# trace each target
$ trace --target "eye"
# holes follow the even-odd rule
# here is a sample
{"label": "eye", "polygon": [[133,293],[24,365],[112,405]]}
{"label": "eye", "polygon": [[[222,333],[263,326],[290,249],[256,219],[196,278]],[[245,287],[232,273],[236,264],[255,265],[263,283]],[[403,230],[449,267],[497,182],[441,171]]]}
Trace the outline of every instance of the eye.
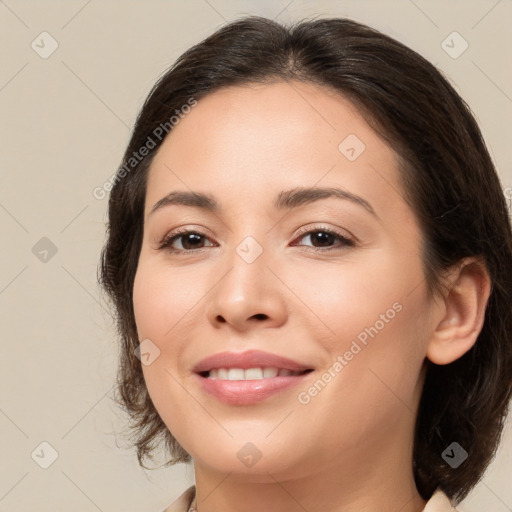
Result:
{"label": "eye", "polygon": [[160,243],[158,248],[168,250],[171,252],[189,252],[202,249],[202,245],[207,238],[206,235],[194,230],[184,230],[172,233],[164,238]]}
{"label": "eye", "polygon": [[[319,228],[315,229],[310,229],[302,233],[298,240],[309,239],[314,250],[322,252],[323,251],[339,249],[345,246],[351,247],[355,246],[355,242],[342,234],[330,229],[324,228]],[[336,245],[332,246],[336,241],[340,242]],[[300,244],[292,244],[295,245],[302,245]]]}
{"label": "eye", "polygon": [[[175,231],[166,236],[159,244],[158,249],[164,249],[173,253],[181,253],[197,251],[214,245],[206,235],[196,230],[184,229],[185,230]],[[354,241],[348,238],[342,234],[330,229],[324,228],[310,229],[305,231],[304,229],[297,240],[309,239],[313,250],[323,252],[330,250],[340,249],[344,247],[352,247],[356,245]],[[291,245],[308,245],[294,243]],[[209,241],[208,245],[203,245]]]}

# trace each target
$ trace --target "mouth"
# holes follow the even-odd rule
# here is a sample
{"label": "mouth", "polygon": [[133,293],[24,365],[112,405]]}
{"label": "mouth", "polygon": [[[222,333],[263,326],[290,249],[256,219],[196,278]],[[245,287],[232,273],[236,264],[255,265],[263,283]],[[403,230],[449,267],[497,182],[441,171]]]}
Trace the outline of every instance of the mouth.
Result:
{"label": "mouth", "polygon": [[315,369],[296,361],[278,355],[253,350],[240,353],[228,352],[219,353],[205,359],[195,366],[193,371],[199,380],[199,384],[204,392],[222,402],[232,405],[247,405],[257,403],[276,395],[281,395],[288,389],[301,383]]}
{"label": "mouth", "polygon": [[240,368],[213,368],[208,371],[200,372],[200,375],[205,378],[235,381],[242,380],[240,381],[254,380],[269,379],[277,377],[291,377],[299,376],[314,370],[310,369],[295,371],[284,368],[272,367],[255,367],[246,369]]}

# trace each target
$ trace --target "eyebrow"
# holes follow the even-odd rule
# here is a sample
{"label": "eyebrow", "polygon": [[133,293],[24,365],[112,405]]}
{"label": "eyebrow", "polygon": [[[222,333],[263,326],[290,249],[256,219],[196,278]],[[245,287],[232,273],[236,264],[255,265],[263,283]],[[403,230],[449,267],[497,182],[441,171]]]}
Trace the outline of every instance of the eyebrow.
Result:
{"label": "eyebrow", "polygon": [[[362,207],[378,219],[377,214],[372,206],[368,201],[361,197],[345,190],[334,187],[312,187],[306,188],[300,187],[287,190],[281,191],[275,199],[273,204],[274,208],[278,210],[291,209],[320,200],[333,197],[338,199],[347,200]],[[219,208],[218,203],[212,195],[197,192],[181,191],[174,191],[161,198],[152,208],[149,215],[162,208],[171,205],[181,205],[199,208],[212,212],[218,212]]]}

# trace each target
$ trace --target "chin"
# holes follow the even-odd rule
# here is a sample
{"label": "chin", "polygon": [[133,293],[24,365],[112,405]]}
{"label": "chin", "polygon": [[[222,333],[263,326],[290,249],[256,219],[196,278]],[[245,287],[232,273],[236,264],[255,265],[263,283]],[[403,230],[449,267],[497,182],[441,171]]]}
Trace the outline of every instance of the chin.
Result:
{"label": "chin", "polygon": [[275,482],[270,475],[288,475],[295,474],[298,467],[307,466],[306,454],[301,455],[291,443],[284,444],[282,439],[265,440],[265,435],[261,434],[259,438],[252,441],[244,440],[238,436],[224,443],[213,440],[210,435],[203,438],[211,440],[207,445],[195,444],[190,450],[195,465],[200,466],[209,470],[225,474],[237,475],[242,478],[251,477],[251,481],[260,483]]}

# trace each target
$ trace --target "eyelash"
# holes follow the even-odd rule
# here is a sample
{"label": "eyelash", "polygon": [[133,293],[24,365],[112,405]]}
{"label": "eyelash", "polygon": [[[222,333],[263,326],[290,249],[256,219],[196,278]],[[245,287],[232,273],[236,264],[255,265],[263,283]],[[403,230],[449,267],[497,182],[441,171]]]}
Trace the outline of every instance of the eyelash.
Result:
{"label": "eyelash", "polygon": [[[334,250],[339,250],[345,247],[355,247],[356,243],[338,232],[327,228],[318,227],[311,229],[311,228],[303,230],[299,233],[297,238],[303,238],[308,235],[316,233],[326,233],[333,236],[343,243],[342,245],[323,248],[308,246],[311,251],[321,253]],[[173,242],[185,235],[192,234],[207,238],[209,237],[207,235],[196,230],[186,229],[182,229],[174,232],[166,236],[160,243],[158,247],[159,251],[164,249],[172,253],[178,254],[189,253],[197,253],[207,248],[208,247],[203,247],[189,250],[183,249],[176,249],[172,247]]]}

